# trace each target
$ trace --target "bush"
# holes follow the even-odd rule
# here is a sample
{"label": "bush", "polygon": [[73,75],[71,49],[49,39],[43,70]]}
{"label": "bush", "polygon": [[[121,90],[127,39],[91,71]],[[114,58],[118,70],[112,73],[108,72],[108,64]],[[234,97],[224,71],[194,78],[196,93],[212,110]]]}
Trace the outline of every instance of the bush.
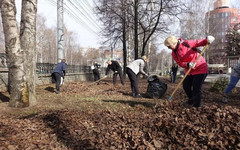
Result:
{"label": "bush", "polygon": [[229,83],[229,79],[226,77],[220,77],[214,81],[211,85],[211,86],[210,90],[214,92],[222,93],[228,84]]}

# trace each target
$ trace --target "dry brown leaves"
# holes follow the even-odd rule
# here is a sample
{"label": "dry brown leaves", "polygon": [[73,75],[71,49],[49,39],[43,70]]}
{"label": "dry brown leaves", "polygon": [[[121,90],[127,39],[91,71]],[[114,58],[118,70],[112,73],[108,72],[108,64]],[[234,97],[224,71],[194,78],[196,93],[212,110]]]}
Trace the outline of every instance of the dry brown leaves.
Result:
{"label": "dry brown leaves", "polygon": [[191,109],[173,110],[168,108],[167,104],[162,104],[152,112],[140,112],[136,113],[118,112],[111,110],[100,111],[96,114],[95,112],[83,112],[67,110],[55,111],[51,111],[35,116],[27,118],[17,118],[19,119],[1,117],[0,124],[1,128],[0,149],[33,149],[37,148],[42,149],[184,149],[189,149],[193,148],[198,149],[240,149],[240,110],[236,108],[233,109],[228,107],[224,108],[219,108],[215,106],[198,109]]}
{"label": "dry brown leaves", "polygon": [[[181,88],[172,102],[163,101],[158,103],[155,107],[135,107],[135,111],[124,111],[113,109],[81,111],[74,110],[70,108],[61,110],[43,112],[37,115],[33,115],[22,117],[7,117],[4,115],[0,115],[0,149],[22,150],[23,149],[67,149],[65,150],[79,149],[148,149],[152,150],[157,149],[195,149],[199,150],[206,149],[240,149],[240,114],[239,103],[232,99],[235,105],[218,103],[219,102],[215,99],[221,95],[209,92],[204,89],[203,96],[203,103],[202,107],[198,109],[194,108],[184,108],[182,104],[185,98]],[[72,94],[81,92],[84,94],[90,95],[115,96],[117,101],[117,96],[121,95],[121,101],[124,96],[121,94],[129,92],[130,87],[112,87],[111,82],[103,82],[88,88],[88,83],[73,83],[66,85],[63,89],[64,94]],[[176,86],[169,84],[165,99]],[[139,88],[146,88],[146,83]],[[126,95],[126,101],[128,101],[129,95]],[[137,98],[131,101],[139,101]],[[87,88],[86,91],[81,90]]]}

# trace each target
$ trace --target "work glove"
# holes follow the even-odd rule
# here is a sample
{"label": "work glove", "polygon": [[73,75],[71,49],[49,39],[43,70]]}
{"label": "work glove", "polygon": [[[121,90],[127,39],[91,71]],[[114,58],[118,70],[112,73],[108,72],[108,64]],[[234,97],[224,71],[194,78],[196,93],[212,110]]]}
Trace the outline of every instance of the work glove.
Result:
{"label": "work glove", "polygon": [[118,72],[119,71],[114,71],[114,74],[117,74]]}
{"label": "work glove", "polygon": [[209,35],[210,36],[206,36],[208,37],[206,38],[209,44],[211,44],[215,39],[213,36]]}
{"label": "work glove", "polygon": [[192,69],[196,66],[196,63],[190,62],[191,63],[187,63],[187,67],[189,68],[193,68]]}
{"label": "work glove", "polygon": [[145,75],[144,73],[146,79],[147,78],[149,77],[149,74],[146,73]]}
{"label": "work glove", "polygon": [[105,75],[104,78],[107,78],[107,75]]}

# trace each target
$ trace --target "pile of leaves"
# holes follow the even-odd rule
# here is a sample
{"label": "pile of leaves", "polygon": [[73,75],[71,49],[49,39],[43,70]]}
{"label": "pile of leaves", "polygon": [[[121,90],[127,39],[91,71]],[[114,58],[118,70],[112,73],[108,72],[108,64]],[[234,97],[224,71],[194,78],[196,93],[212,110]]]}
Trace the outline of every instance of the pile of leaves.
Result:
{"label": "pile of leaves", "polygon": [[240,149],[240,110],[236,108],[232,109],[228,107],[224,108],[219,108],[215,106],[200,109],[202,110],[192,109],[175,110],[162,104],[155,108],[155,111],[133,113],[123,112],[118,112],[111,110],[102,111],[96,114],[95,112],[82,112],[69,110],[51,111],[43,113],[39,115],[22,118],[8,118],[1,116],[0,125],[1,129],[0,136],[0,149],[88,149],[181,149],[183,148],[188,149],[192,148],[199,149]]}
{"label": "pile of leaves", "polygon": [[[70,101],[70,96],[74,93],[80,93],[86,96],[87,92],[101,96],[97,100],[102,102],[107,105],[107,99],[110,98],[112,102],[124,101],[126,103],[121,103],[121,107],[117,109],[109,107],[106,109],[88,109],[87,111],[71,108],[66,108],[55,110],[46,110],[27,115],[15,116],[0,114],[0,149],[30,149],[67,149],[65,150],[75,149],[173,149],[240,149],[240,110],[239,103],[236,105],[226,104],[215,102],[221,96],[211,92],[207,89],[203,91],[203,105],[199,108],[187,108],[182,105],[184,97],[181,89],[176,93],[177,97],[171,102],[164,100],[158,100],[155,104],[153,99],[129,99],[129,91],[130,87],[122,87],[114,88],[110,87],[110,82],[105,81],[101,84],[88,87],[88,90],[84,91],[88,83],[78,83],[83,86],[76,86],[76,83],[69,83],[74,86],[66,85],[61,96],[53,93],[48,95],[54,102],[54,98],[49,96],[54,94],[59,103],[64,96],[69,95],[68,101]],[[170,85],[167,87],[171,90],[166,93],[165,99],[177,85]],[[146,88],[147,85],[140,81],[140,87]],[[135,101],[134,105],[128,105],[131,101]],[[47,96],[40,95],[46,101]],[[236,102],[234,96],[231,101]],[[145,105],[148,103],[154,104],[152,105]],[[45,90],[45,87],[40,88]],[[239,98],[235,97],[236,101]]]}

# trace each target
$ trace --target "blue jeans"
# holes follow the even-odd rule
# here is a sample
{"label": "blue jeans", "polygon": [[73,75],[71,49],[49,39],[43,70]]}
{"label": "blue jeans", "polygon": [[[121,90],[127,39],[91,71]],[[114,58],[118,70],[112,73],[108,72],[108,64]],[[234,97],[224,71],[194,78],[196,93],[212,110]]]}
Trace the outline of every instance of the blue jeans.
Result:
{"label": "blue jeans", "polygon": [[230,81],[226,88],[224,92],[228,94],[230,91],[231,93],[231,90],[235,87],[239,80],[239,77],[234,76],[230,76]]}

